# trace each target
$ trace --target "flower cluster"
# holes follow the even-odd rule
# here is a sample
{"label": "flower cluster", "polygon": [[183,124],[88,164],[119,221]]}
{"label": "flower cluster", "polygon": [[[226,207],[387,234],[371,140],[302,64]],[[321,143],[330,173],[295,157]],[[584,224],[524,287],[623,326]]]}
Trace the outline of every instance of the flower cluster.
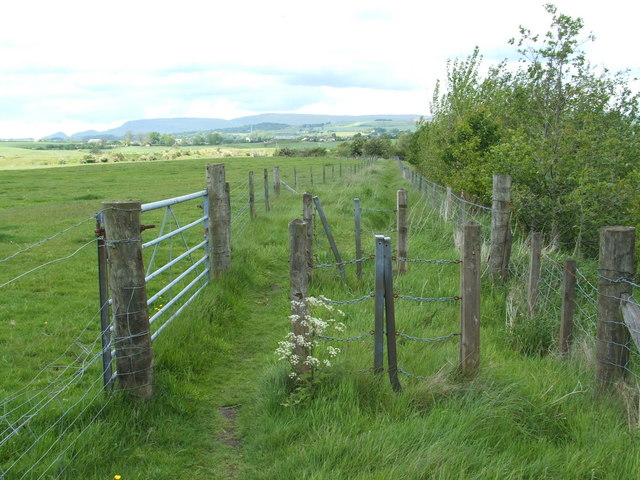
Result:
{"label": "flower cluster", "polygon": [[[294,314],[289,316],[293,324],[297,324],[306,334],[288,333],[285,340],[278,342],[278,347],[275,352],[279,360],[287,360],[294,369],[290,375],[291,378],[297,378],[296,367],[302,364],[310,367],[311,372],[323,367],[331,367],[333,359],[340,353],[340,349],[329,345],[321,345],[318,338],[331,331],[344,332],[346,328],[345,323],[335,320],[334,316],[344,317],[345,313],[327,303],[325,297],[307,297],[306,303],[295,300],[291,302],[294,309],[305,306],[309,308],[309,313],[303,316]],[[324,319],[319,317],[316,312],[321,309],[330,314],[330,318]],[[302,357],[297,353],[301,351],[309,352],[306,356]],[[314,310],[314,316],[310,312]]]}

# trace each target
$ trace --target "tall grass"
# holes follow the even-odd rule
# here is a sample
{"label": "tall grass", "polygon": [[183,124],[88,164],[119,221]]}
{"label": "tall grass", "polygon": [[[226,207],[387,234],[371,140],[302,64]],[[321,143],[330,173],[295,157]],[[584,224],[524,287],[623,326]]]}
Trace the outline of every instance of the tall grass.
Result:
{"label": "tall grass", "polygon": [[[588,342],[580,340],[574,354],[566,361],[555,355],[526,355],[512,344],[505,327],[507,287],[482,283],[481,373],[472,380],[457,375],[458,337],[439,344],[422,344],[401,340],[398,345],[400,368],[424,379],[402,376],[403,392],[394,394],[385,374],[357,373],[373,366],[372,338],[337,344],[342,350],[333,367],[319,373],[313,384],[292,394],[286,364],[277,361],[274,350],[289,328],[287,223],[301,214],[301,198],[284,190],[268,214],[259,208],[258,217],[234,240],[232,270],[213,285],[154,343],[157,397],[150,403],[134,403],[119,394],[98,397],[85,414],[90,426],[57,464],[50,478],[106,479],[118,473],[124,480],[160,478],[331,479],[637,478],[640,472],[637,429],[630,425],[634,407],[615,396],[594,398],[592,352]],[[321,199],[344,260],[354,258],[352,198],[359,197],[363,208],[394,209],[397,188],[408,188],[411,212],[409,258],[458,259],[452,226],[443,222],[398,175],[395,164],[381,161],[358,176],[345,176],[328,185],[306,186]],[[56,278],[70,293],[50,304],[60,317],[45,327],[33,304],[31,288],[18,283],[2,292],[2,368],[17,365],[0,383],[5,395],[21,384],[46,356],[40,350],[30,362],[19,346],[63,342],[57,335],[85,323],[88,317],[76,314],[64,305],[83,305],[89,315],[96,309],[86,305],[93,274],[66,281],[94,261],[89,254]],[[58,185],[60,198],[52,194],[43,207],[68,203],[74,185],[104,185],[96,200],[78,200],[74,221],[91,215],[104,197],[130,196],[132,183],[141,189],[135,193],[144,201],[200,189],[204,175],[204,160],[181,163],[95,166],[91,172],[106,172],[100,178],[64,177],[38,179]],[[434,337],[459,331],[458,303],[418,303],[396,299],[398,330],[416,337]],[[457,265],[410,264],[408,273],[394,280],[399,294],[428,297],[456,295],[459,285]],[[373,289],[373,262],[367,261],[362,279],[355,277],[355,266],[347,266],[347,281],[343,285],[335,268],[316,269],[310,293],[340,301],[363,296]],[[28,209],[36,218],[32,221],[0,209],[0,224],[13,217],[12,223],[25,226],[5,233],[22,237],[19,245],[1,243],[0,258],[36,240],[54,227],[38,229],[53,217],[33,204],[14,201],[12,209]],[[346,337],[372,330],[372,300],[339,308],[345,311]],[[249,167],[258,172],[272,165],[263,159],[234,160],[227,167],[230,181],[241,184]],[[363,212],[363,228],[374,230],[393,227],[393,215],[382,212]],[[330,250],[318,223],[315,234],[316,263],[332,263]],[[15,175],[11,195],[17,197],[36,180]],[[277,159],[283,171],[297,165],[299,173],[314,161]],[[222,414],[221,406],[237,411],[237,422]],[[45,330],[57,321],[67,322],[53,334]],[[373,234],[367,235],[364,248],[373,251]],[[16,454],[2,451],[0,466]],[[8,318],[17,318],[15,327],[5,322]],[[21,324],[21,333],[6,335]],[[41,260],[34,250],[34,262]]]}

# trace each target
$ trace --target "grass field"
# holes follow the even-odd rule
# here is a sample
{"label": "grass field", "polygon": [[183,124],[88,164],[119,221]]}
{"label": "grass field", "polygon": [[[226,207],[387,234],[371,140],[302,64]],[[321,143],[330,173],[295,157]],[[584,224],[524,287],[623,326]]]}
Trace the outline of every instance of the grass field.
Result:
{"label": "grass field", "polygon": [[[94,155],[96,163],[101,163],[101,159],[106,159],[106,163],[113,163],[118,153],[124,155],[124,160],[115,160],[115,162],[124,161],[144,161],[178,159],[182,160],[192,158],[197,159],[223,157],[254,156],[268,156],[273,154],[275,146],[262,143],[240,143],[236,144],[213,146],[185,146],[177,147],[155,146],[126,146],[104,149]],[[5,170],[58,167],[79,165],[83,162],[83,158],[90,153],[90,149],[74,150],[54,150],[38,149],[42,146],[36,142],[0,142],[0,169]]]}
{"label": "grass field", "polygon": [[[316,147],[322,147],[330,151],[335,150],[340,142],[308,142],[287,140],[283,141],[226,144],[217,146],[123,146],[104,149],[94,154],[95,163],[109,163],[145,161],[226,158],[248,156],[252,157],[261,156],[271,156],[279,148],[286,147],[298,149],[310,149]],[[19,170],[35,168],[46,168],[78,165],[84,162],[84,157],[90,154],[90,149],[73,150],[42,149],[42,144],[35,142],[9,142],[1,141],[0,146],[0,170]]]}
{"label": "grass field", "polygon": [[[97,393],[79,405],[86,407],[76,424],[54,424],[85,389],[73,389],[53,401],[41,419],[0,447],[0,466],[5,470],[44,431],[40,450],[27,453],[6,478],[19,478],[60,434],[79,441],[61,442],[50,454],[51,471],[26,473],[25,478],[137,479],[413,479],[638,478],[640,474],[638,406],[633,395],[594,396],[593,342],[581,337],[568,361],[553,355],[522,355],[505,333],[505,303],[509,286],[483,285],[481,373],[474,379],[461,378],[457,373],[458,345],[455,339],[432,345],[399,341],[399,367],[425,380],[402,376],[403,392],[394,395],[386,377],[357,372],[372,366],[371,338],[336,345],[342,349],[331,368],[319,373],[311,386],[292,390],[286,365],[273,354],[289,327],[287,223],[301,214],[301,198],[284,190],[268,213],[259,207],[258,217],[234,238],[232,271],[213,284],[154,344],[157,396],[152,402],[133,404],[126,395]],[[203,189],[206,158],[175,161],[87,165],[66,168],[4,171],[0,193],[0,260],[76,223],[80,226],[1,264],[0,284],[41,264],[73,252],[94,239],[91,217],[105,200],[140,199],[143,203]],[[0,381],[1,398],[10,397],[46,365],[55,370],[52,363],[88,324],[88,339],[98,331],[95,250],[91,243],[76,256],[33,273],[0,289],[0,368],[7,373]],[[294,164],[307,188],[320,197],[344,258],[353,259],[353,198],[359,197],[363,208],[394,209],[397,188],[409,188],[411,258],[457,259],[451,226],[444,223],[399,176],[393,162],[382,161],[358,175],[345,175],[323,185],[318,183],[320,168],[336,159],[236,158],[225,160],[234,205],[242,204],[248,170],[258,173],[277,162],[288,184]],[[446,335],[458,330],[458,304],[425,304],[397,301],[398,330],[419,337]],[[396,288],[402,295],[455,296],[459,279],[456,265],[410,265],[408,274],[396,279]],[[373,289],[372,262],[365,262],[363,279],[356,279],[353,266],[347,266],[347,282],[342,284],[335,269],[315,270],[311,293],[339,300],[362,297]],[[372,302],[343,306],[347,337],[372,329]],[[392,216],[383,212],[365,212],[363,229],[386,230],[394,225]],[[316,263],[333,261],[318,224],[315,236]],[[308,167],[313,166],[317,183],[308,186]],[[372,251],[372,234],[365,239],[365,250]]]}

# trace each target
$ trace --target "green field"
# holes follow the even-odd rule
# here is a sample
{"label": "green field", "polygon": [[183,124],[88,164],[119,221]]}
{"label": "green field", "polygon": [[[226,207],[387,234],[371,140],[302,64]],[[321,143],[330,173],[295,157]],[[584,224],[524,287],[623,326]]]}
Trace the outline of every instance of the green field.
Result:
{"label": "green field", "polygon": [[[341,349],[332,367],[318,373],[313,383],[295,390],[288,380],[288,367],[273,354],[289,327],[288,222],[301,215],[301,198],[284,189],[268,213],[259,202],[257,219],[234,232],[231,271],[212,285],[154,344],[157,396],[151,403],[136,403],[122,393],[104,394],[90,381],[100,375],[96,365],[77,386],[55,398],[29,426],[0,447],[0,465],[6,472],[23,452],[8,478],[22,478],[142,479],[344,479],[611,479],[640,477],[640,458],[637,397],[633,388],[594,398],[593,340],[580,336],[568,361],[553,354],[527,355],[515,347],[505,328],[505,305],[510,286],[494,286],[483,278],[481,370],[475,379],[462,378],[457,372],[458,346],[456,339],[432,345],[398,341],[400,368],[421,378],[401,377],[403,393],[394,394],[386,377],[360,372],[372,366],[371,338],[337,344]],[[0,285],[38,266],[85,248],[68,260],[55,263],[0,288],[0,338],[1,398],[9,398],[46,366],[34,389],[42,388],[62,368],[52,361],[76,355],[98,333],[95,247],[92,217],[104,201],[134,198],[147,202],[204,189],[204,166],[219,159],[190,159],[167,161],[104,164],[3,171],[0,187],[0,261],[73,225],[79,226],[0,264]],[[359,198],[364,209],[394,209],[397,188],[409,189],[410,221],[410,258],[457,259],[452,230],[399,174],[395,163],[383,160],[355,175],[347,173],[354,160],[344,164],[341,178],[337,159],[256,158],[243,156],[224,159],[235,213],[246,201],[247,171],[254,170],[259,181],[262,170],[279,164],[284,181],[291,185],[294,165],[305,188],[320,197],[344,259],[353,259],[353,198]],[[398,330],[421,338],[445,335],[458,330],[458,304],[420,303],[397,300]],[[407,274],[395,280],[400,294],[432,297],[455,295],[460,280],[456,265],[411,264]],[[367,261],[362,279],[356,278],[354,265],[347,266],[347,281],[343,284],[334,268],[315,270],[311,294],[342,300],[365,296],[373,289],[373,262]],[[344,306],[346,331],[335,336],[356,336],[372,329],[372,302]],[[370,211],[363,215],[363,229],[383,231],[394,227],[392,214]],[[314,244],[317,264],[332,262],[332,254],[317,222]],[[333,165],[334,176],[321,184],[322,165]],[[515,247],[516,261],[522,263],[527,249]],[[367,235],[363,247],[371,253],[373,236]],[[315,185],[309,185],[309,169],[314,168]],[[46,458],[29,473],[39,456]],[[28,447],[41,436],[37,448]],[[4,412],[7,423],[15,418]],[[88,390],[91,398],[79,399]]]}

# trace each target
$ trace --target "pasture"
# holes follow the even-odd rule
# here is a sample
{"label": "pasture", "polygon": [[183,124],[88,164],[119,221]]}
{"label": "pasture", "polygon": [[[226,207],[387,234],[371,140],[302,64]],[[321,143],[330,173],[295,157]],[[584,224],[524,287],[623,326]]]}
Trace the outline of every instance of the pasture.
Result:
{"label": "pasture", "polygon": [[[319,372],[312,384],[296,388],[288,379],[289,368],[273,353],[289,329],[288,222],[301,215],[302,199],[284,188],[267,213],[258,204],[258,216],[233,238],[232,270],[215,282],[154,344],[157,396],[149,403],[135,403],[121,393],[95,395],[81,424],[55,430],[78,439],[59,451],[51,471],[39,478],[37,472],[23,478],[143,479],[158,478],[191,479],[412,479],[637,478],[640,474],[638,407],[635,395],[593,397],[593,343],[581,338],[569,361],[552,354],[525,356],[512,348],[505,331],[505,300],[507,287],[482,283],[481,370],[476,378],[463,378],[458,371],[458,342],[454,339],[431,345],[399,340],[399,366],[410,375],[401,377],[403,392],[393,393],[386,376],[369,372],[373,358],[371,337],[335,344],[341,349],[332,366]],[[52,364],[86,327],[89,337],[99,330],[93,214],[101,208],[101,201],[134,198],[147,202],[203,189],[205,165],[219,159],[183,159],[177,160],[2,171],[0,203],[0,285],[36,267],[78,251],[73,257],[47,266],[0,288],[0,367],[6,373],[0,381],[1,397],[9,396],[47,365],[45,379],[57,366]],[[440,219],[398,173],[395,163],[382,160],[358,174],[347,174],[348,160],[340,178],[336,159],[236,157],[225,159],[233,206],[246,202],[246,172],[254,170],[258,192],[262,170],[279,164],[283,180],[292,186],[291,173],[295,165],[304,187],[320,197],[344,259],[355,259],[353,244],[353,198],[359,198],[364,209],[394,209],[397,188],[409,190],[410,258],[457,259],[451,226]],[[435,337],[458,331],[458,304],[404,302],[396,300],[398,330],[419,337]],[[459,277],[456,265],[410,264],[408,273],[395,279],[398,293],[433,298],[457,293]],[[373,287],[372,262],[364,262],[362,279],[349,264],[345,284],[334,268],[315,269],[310,294],[341,300],[366,297]],[[333,335],[349,337],[367,333],[372,327],[372,302],[368,300],[342,307],[346,330]],[[393,227],[393,214],[371,211],[363,217],[363,229],[382,231]],[[0,465],[5,471],[15,457],[15,448],[27,448],[33,438],[27,432],[15,442],[0,446]],[[313,243],[317,265],[334,261],[318,221]],[[79,392],[73,391],[51,405],[51,412],[31,431],[40,432]],[[322,184],[321,166],[335,163],[334,178]],[[15,257],[7,257],[72,226],[70,230]],[[363,247],[371,254],[373,239],[369,233]],[[310,186],[308,172],[314,166],[315,184]]]}

